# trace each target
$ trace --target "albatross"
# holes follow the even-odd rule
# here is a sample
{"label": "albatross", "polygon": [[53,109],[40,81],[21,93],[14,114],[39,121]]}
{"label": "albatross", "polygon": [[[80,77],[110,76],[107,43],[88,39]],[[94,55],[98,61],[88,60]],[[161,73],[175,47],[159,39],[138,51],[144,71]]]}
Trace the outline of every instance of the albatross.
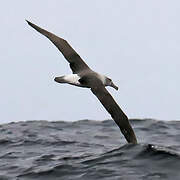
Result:
{"label": "albatross", "polygon": [[72,74],[68,75],[61,76],[54,79],[57,83],[68,83],[68,84],[86,88],[90,88],[93,94],[97,97],[104,107],[109,113],[115,122],[117,124],[128,143],[130,143],[137,144],[137,140],[134,132],[125,113],[124,113],[108,91],[107,92],[106,86],[110,86],[117,90],[118,90],[118,87],[114,84],[112,80],[106,76],[98,73],[92,70],[69,44],[67,41],[44,29],[26,20],[28,24],[32,27],[37,31],[48,38],[59,50],[63,55],[68,62],[72,71]]}

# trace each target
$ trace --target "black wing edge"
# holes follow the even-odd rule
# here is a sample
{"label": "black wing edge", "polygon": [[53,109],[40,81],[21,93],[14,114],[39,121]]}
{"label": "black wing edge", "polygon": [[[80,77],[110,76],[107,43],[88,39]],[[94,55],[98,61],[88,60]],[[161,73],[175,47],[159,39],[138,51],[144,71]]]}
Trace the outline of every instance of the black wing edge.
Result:
{"label": "black wing edge", "polygon": [[137,144],[137,141],[136,136],[133,130],[133,129],[130,124],[128,118],[118,105],[110,94],[103,85],[99,87],[91,88],[91,90],[96,97],[97,97],[104,107],[110,114],[113,119],[120,129],[121,131],[128,143]]}
{"label": "black wing edge", "polygon": [[59,50],[63,55],[65,58],[70,64],[70,68],[72,69],[73,73],[77,73],[83,70],[84,69],[90,69],[87,64],[86,64],[75,50],[71,47],[67,41],[62,38],[61,38],[50,32],[34,24],[27,20],[26,21],[27,23],[37,31],[48,38]]}

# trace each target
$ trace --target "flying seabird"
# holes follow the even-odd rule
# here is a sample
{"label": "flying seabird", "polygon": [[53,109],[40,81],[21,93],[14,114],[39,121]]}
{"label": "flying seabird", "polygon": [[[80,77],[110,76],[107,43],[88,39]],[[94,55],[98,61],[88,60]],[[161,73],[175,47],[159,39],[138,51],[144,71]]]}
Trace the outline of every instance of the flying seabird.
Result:
{"label": "flying seabird", "polygon": [[90,88],[94,95],[97,97],[104,107],[109,113],[114,120],[116,124],[117,124],[128,143],[130,143],[137,144],[137,140],[134,132],[129,122],[128,118],[118,105],[110,94],[105,87],[106,86],[110,86],[117,90],[118,90],[118,88],[113,82],[111,79],[92,70],[89,67],[81,58],[73,48],[69,45],[67,41],[46,30],[41,28],[34,24],[26,20],[28,24],[40,33],[47,37],[59,50],[63,55],[67,61],[68,61],[73,74],[57,77],[54,80],[59,83],[66,83],[77,86],[81,87]]}

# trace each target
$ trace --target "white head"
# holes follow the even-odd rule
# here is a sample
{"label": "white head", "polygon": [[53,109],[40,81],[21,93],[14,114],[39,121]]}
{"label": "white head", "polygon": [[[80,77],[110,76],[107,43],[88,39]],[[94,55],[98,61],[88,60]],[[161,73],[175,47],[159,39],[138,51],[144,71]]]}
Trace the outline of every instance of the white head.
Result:
{"label": "white head", "polygon": [[118,87],[113,83],[112,79],[111,79],[107,77],[105,79],[105,86],[110,86],[117,90],[118,90]]}

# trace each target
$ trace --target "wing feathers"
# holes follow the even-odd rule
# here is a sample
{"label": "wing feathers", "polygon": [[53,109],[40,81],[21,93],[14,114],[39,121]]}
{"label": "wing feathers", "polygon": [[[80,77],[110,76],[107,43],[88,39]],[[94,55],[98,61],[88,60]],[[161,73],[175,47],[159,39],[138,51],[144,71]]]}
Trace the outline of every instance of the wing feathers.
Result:
{"label": "wing feathers", "polygon": [[39,32],[45,36],[58,48],[65,58],[70,64],[71,70],[72,68],[73,73],[77,73],[85,69],[89,68],[88,66],[81,58],[76,52],[68,43],[67,41],[44,29],[43,29],[36,25],[26,20],[29,25]]}
{"label": "wing feathers", "polygon": [[96,88],[91,88],[91,90],[93,93],[100,101],[104,107],[110,114],[111,116],[119,127],[121,131],[125,137],[128,142],[131,143],[137,144],[137,140],[133,130],[126,115],[124,113],[120,108],[113,98],[109,93],[104,86],[100,85],[102,86],[94,87]]}

